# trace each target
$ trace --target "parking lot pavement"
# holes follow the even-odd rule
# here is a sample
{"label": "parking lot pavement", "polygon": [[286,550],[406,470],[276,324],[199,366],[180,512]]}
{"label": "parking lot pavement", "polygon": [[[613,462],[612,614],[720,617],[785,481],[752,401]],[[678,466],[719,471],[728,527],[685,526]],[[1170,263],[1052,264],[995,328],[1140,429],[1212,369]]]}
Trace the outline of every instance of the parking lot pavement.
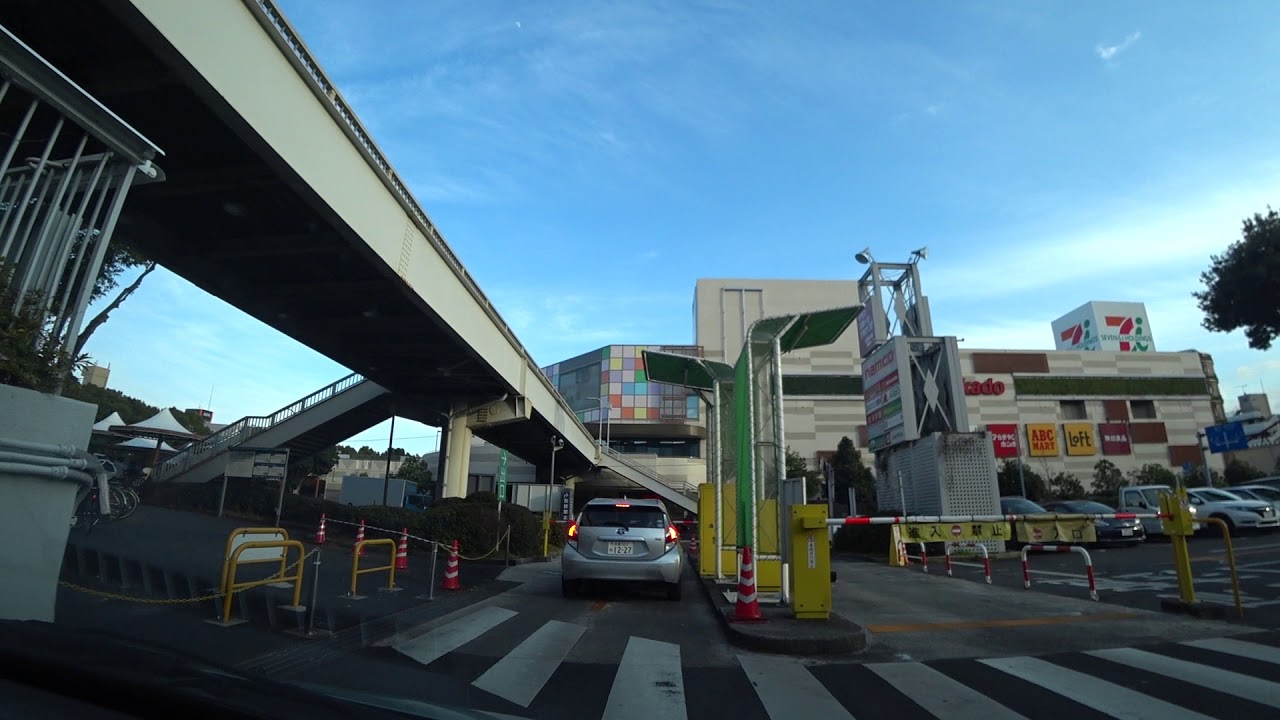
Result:
{"label": "parking lot pavement", "polygon": [[[1172,548],[1168,542],[1151,540],[1132,548],[1089,548],[1101,602],[1149,610],[1159,610],[1161,596],[1177,596],[1177,582],[1173,567]],[[1245,622],[1257,627],[1280,628],[1280,532],[1232,537],[1237,563]],[[1189,542],[1196,593],[1198,600],[1232,606],[1234,601],[1223,539],[1213,537],[1194,537]],[[1087,599],[1088,585],[1081,556],[1074,554],[1032,554],[1029,559],[1033,591]],[[993,582],[1008,587],[1022,587],[1020,559],[1015,558],[996,558],[992,563]],[[983,583],[981,566],[977,561],[953,559],[955,577]],[[942,558],[930,557],[930,573],[943,573]],[[915,564],[909,571],[920,571]]]}

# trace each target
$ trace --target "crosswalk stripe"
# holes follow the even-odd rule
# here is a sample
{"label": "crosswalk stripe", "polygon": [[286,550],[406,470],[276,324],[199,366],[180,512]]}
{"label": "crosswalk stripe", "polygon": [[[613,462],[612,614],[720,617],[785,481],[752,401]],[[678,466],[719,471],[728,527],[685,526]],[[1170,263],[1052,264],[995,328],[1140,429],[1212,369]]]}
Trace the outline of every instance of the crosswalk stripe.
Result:
{"label": "crosswalk stripe", "polygon": [[1271,646],[1228,638],[1212,638],[1185,642],[1179,644],[1204,649],[1274,664],[1280,664],[1280,647]]}
{"label": "crosswalk stripe", "polygon": [[434,630],[422,636],[396,646],[396,650],[425,665],[430,663],[455,650],[505,621],[516,616],[517,612],[494,606],[488,606]]}
{"label": "crosswalk stripe", "polygon": [[650,720],[656,718],[687,719],[680,649],[678,645],[631,636],[623,654],[601,720]]}
{"label": "crosswalk stripe", "polygon": [[867,664],[867,668],[940,720],[979,718],[986,720],[1026,720],[1025,716],[1013,711],[984,695],[932,668],[920,663],[902,662]]}
{"label": "crosswalk stripe", "polygon": [[806,668],[801,662],[787,658],[740,654],[737,659],[751,683],[771,720],[812,720],[816,718],[827,720],[855,720],[852,716]]}
{"label": "crosswalk stripe", "polygon": [[1280,684],[1247,675],[1132,648],[1118,648],[1105,650],[1089,651],[1089,655],[1180,680],[1188,683],[1234,695],[1258,703],[1280,709]]}
{"label": "crosswalk stripe", "polygon": [[1207,716],[1074,670],[1032,657],[978,659],[978,662],[1049,690],[1081,704],[1121,720],[1210,720]]}
{"label": "crosswalk stripe", "polygon": [[584,626],[553,620],[548,622],[527,638],[510,653],[473,682],[474,686],[527,708],[587,629]]}

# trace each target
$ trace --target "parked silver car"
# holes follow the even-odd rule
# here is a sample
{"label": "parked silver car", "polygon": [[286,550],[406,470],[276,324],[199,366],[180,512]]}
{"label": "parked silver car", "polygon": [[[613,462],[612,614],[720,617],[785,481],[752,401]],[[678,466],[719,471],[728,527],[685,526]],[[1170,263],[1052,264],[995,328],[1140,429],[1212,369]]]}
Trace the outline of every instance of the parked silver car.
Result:
{"label": "parked silver car", "polygon": [[565,597],[575,596],[583,580],[660,582],[665,584],[668,599],[680,600],[683,559],[678,533],[663,503],[657,500],[593,499],[585,505],[575,521],[570,524],[562,557],[562,590]]}

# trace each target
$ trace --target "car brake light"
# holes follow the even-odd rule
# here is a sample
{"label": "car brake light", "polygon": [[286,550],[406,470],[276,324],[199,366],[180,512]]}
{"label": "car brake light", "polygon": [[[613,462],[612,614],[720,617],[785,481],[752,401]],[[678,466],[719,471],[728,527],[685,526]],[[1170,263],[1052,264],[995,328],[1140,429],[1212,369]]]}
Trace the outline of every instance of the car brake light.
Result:
{"label": "car brake light", "polygon": [[627,508],[631,507],[630,503],[615,503],[614,507],[621,508]]}
{"label": "car brake light", "polygon": [[678,542],[678,533],[674,525],[668,525],[666,533],[666,543],[671,544]]}
{"label": "car brake light", "polygon": [[571,521],[567,530],[567,540],[572,544],[576,544],[578,532],[578,525],[576,521]]}

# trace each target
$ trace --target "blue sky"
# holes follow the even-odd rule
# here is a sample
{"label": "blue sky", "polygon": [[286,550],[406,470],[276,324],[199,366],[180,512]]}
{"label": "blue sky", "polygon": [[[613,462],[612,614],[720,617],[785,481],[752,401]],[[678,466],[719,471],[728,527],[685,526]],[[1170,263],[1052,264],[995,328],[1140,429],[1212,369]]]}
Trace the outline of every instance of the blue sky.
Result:
{"label": "blue sky", "polygon": [[[857,278],[853,252],[869,245],[880,259],[901,259],[921,244],[932,249],[922,277],[938,333],[960,335],[970,347],[1052,348],[1050,321],[1088,300],[1145,301],[1157,349],[1213,352],[1229,408],[1243,385],[1254,393],[1264,384],[1280,407],[1280,355],[1249,350],[1242,335],[1205,332],[1192,296],[1208,258],[1238,238],[1241,218],[1280,202],[1275,49],[1280,38],[1280,4],[1233,2],[1230,12],[1201,3],[811,2],[786,4],[726,2],[382,2],[377,13],[359,0],[283,0],[284,10],[478,281],[541,365],[612,342],[689,342],[693,284],[698,277]],[[212,406],[219,422],[272,411],[344,375],[347,371],[161,270],[94,336],[87,350],[112,368],[111,386],[161,405]],[[396,431],[411,451],[431,450],[434,430],[405,422]],[[387,442],[385,424],[356,437],[373,445]]]}

